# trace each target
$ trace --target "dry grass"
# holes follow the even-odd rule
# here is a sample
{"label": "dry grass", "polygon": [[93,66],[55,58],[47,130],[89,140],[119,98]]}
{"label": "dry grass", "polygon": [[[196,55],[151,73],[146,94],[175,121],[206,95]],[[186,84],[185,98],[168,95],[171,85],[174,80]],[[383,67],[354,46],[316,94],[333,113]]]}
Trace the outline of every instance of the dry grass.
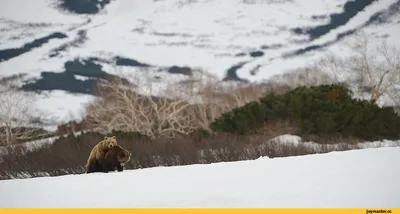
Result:
{"label": "dry grass", "polygon": [[[274,124],[269,124],[257,133],[251,136],[237,136],[233,134],[223,133],[213,134],[208,137],[198,134],[186,135],[182,134],[172,138],[161,136],[155,138],[151,138],[143,136],[119,136],[118,141],[120,145],[132,152],[132,160],[125,166],[129,169],[133,169],[160,166],[164,166],[185,165],[199,163],[211,163],[223,161],[230,161],[252,159],[259,157],[259,155],[274,154],[274,152],[263,150],[258,151],[258,146],[280,134],[287,133],[295,134],[295,128],[288,122],[278,121]],[[22,147],[16,147],[8,148],[1,158],[0,165],[0,178],[5,179],[16,177],[19,175],[42,176],[44,172],[51,176],[85,172],[85,164],[91,149],[95,145],[104,138],[102,135],[94,133],[87,133],[79,136],[70,135],[67,137],[62,137],[53,143],[32,151],[27,151]],[[292,155],[297,153],[291,153],[286,155]]]}
{"label": "dry grass", "polygon": [[[280,121],[274,124],[270,124],[252,135],[242,136],[226,133],[214,134],[208,137],[198,136],[179,135],[174,138],[160,137],[154,138],[123,135],[118,137],[118,143],[132,153],[132,159],[126,164],[126,169],[134,169],[161,166],[171,166],[197,164],[205,164],[226,161],[251,160],[263,156],[267,156],[271,158],[303,155],[355,149],[360,149],[359,145],[351,143],[341,143],[336,145],[310,144],[303,142],[297,143],[278,137],[284,134],[296,134],[297,130],[288,121]],[[27,152],[20,147],[8,148],[8,152],[0,157],[0,179],[22,178],[44,176],[54,176],[70,174],[80,174],[85,173],[85,164],[92,147],[104,137],[99,134],[87,133],[76,137],[72,136],[61,138],[53,143],[39,149]]]}

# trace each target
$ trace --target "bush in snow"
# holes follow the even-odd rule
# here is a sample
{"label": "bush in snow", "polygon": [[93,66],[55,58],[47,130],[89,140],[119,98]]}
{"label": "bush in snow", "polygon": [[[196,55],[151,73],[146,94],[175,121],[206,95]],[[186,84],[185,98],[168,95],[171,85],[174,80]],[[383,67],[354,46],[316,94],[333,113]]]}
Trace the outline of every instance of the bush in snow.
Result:
{"label": "bush in snow", "polygon": [[400,117],[397,116],[393,108],[389,107],[381,108],[372,102],[353,99],[350,90],[340,85],[319,85],[321,86],[303,87],[299,87],[284,94],[279,94],[269,93],[257,102],[252,102],[245,105],[223,115],[210,125],[214,131],[227,132],[241,134],[248,134],[256,132],[266,124],[274,121],[280,119],[292,121],[299,130],[301,136],[314,135],[333,137],[353,137],[364,140],[399,139],[400,135],[398,128],[400,125]]}

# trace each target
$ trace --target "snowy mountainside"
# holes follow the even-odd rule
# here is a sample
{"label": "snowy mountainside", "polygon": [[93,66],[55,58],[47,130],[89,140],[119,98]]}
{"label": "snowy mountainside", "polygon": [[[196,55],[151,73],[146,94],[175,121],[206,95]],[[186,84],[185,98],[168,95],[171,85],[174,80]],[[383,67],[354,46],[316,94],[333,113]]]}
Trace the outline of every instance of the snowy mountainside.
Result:
{"label": "snowy mountainside", "polygon": [[[396,36],[399,32],[400,20],[399,12],[400,0],[311,0],[306,2],[298,0],[123,0],[100,1],[91,0],[95,5],[72,5],[76,1],[58,0],[33,0],[28,2],[21,0],[1,0],[0,15],[0,78],[16,75],[22,75],[21,87],[29,90],[47,92],[40,96],[39,104],[42,110],[49,112],[55,117],[66,118],[70,112],[80,116],[80,103],[90,102],[94,79],[103,79],[124,73],[137,77],[146,75],[159,81],[154,83],[160,87],[165,83],[182,80],[193,74],[190,70],[201,69],[217,76],[222,80],[245,81],[258,81],[297,67],[305,65],[327,51],[343,54],[342,43],[347,37],[358,30],[363,29],[377,37],[386,37],[393,45],[399,45]],[[68,105],[60,105],[56,100],[48,102],[61,93]],[[75,99],[80,99],[79,104],[75,104]]]}
{"label": "snowy mountainside", "polygon": [[100,173],[24,179],[4,180],[0,181],[0,207],[11,208],[116,208],[168,207],[209,208],[223,207],[228,208],[325,208],[398,207],[400,186],[398,184],[400,173],[398,162],[400,151],[399,147],[379,148],[282,158],[272,158],[264,157],[254,160],[198,165],[167,167],[160,167],[114,172],[106,174]]}

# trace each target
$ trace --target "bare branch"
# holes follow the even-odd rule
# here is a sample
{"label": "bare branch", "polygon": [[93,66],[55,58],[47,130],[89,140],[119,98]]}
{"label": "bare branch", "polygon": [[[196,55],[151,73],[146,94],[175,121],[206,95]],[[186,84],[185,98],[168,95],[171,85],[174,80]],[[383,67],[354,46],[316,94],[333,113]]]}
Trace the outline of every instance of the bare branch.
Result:
{"label": "bare branch", "polygon": [[96,91],[98,99],[87,108],[87,120],[89,125],[105,132],[109,132],[113,129],[134,132],[139,132],[152,137],[159,135],[163,135],[172,137],[178,134],[188,134],[199,128],[208,129],[210,123],[212,122],[223,113],[257,99],[263,94],[264,88],[259,85],[235,86],[225,85],[210,75],[203,74],[185,81],[175,82],[165,86],[163,89],[157,88],[158,96],[153,96],[155,88],[152,83],[146,79],[142,79],[135,84],[140,86],[141,95],[137,91],[138,88],[132,88],[124,87],[119,79],[99,85]]}
{"label": "bare branch", "polygon": [[32,93],[19,90],[12,82],[6,82],[8,83],[1,86],[0,93],[0,145],[9,145],[14,143],[18,141],[25,140],[31,138],[34,133],[36,129],[30,126],[38,121],[33,118],[34,109],[35,95]]}
{"label": "bare branch", "polygon": [[383,96],[392,97],[399,92],[395,89],[397,84],[399,84],[400,76],[400,51],[397,47],[392,47],[384,40],[376,42],[376,39],[372,39],[364,32],[360,32],[354,37],[349,46],[354,53],[350,60],[346,62],[351,66],[352,70],[356,72],[358,79],[359,96],[365,93],[370,93],[369,101],[375,102]]}

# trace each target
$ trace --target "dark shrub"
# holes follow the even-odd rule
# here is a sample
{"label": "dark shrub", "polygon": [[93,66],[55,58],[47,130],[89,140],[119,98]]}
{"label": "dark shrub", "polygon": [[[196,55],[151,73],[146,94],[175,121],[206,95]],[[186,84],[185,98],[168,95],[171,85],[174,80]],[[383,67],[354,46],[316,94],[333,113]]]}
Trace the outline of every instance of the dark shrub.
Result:
{"label": "dark shrub", "polygon": [[300,130],[302,136],[310,135],[355,137],[360,139],[367,140],[396,139],[400,138],[400,117],[397,116],[393,108],[388,107],[382,108],[370,102],[352,99],[351,91],[340,85],[320,85],[322,86],[300,87],[282,94],[278,94],[270,93],[260,99],[260,102],[252,102],[224,114],[209,126],[211,129],[218,132],[227,132],[239,134],[249,134],[264,126],[267,123],[280,119],[292,121],[297,125]]}

